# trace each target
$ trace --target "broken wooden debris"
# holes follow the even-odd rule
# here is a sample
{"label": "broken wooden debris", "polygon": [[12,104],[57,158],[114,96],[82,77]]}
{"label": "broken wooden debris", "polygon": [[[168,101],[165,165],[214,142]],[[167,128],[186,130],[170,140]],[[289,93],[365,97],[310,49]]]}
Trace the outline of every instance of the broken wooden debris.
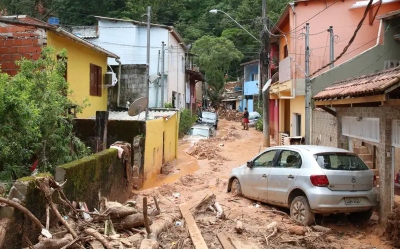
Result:
{"label": "broken wooden debris", "polygon": [[214,206],[217,212],[216,218],[219,219],[223,219],[225,218],[225,214],[221,205],[217,202],[216,203],[215,201]]}
{"label": "broken wooden debris", "polygon": [[311,227],[312,229],[318,232],[320,232],[327,233],[331,231],[331,229],[329,228],[318,225],[315,225]]}
{"label": "broken wooden debris", "polygon": [[218,232],[217,237],[221,244],[224,249],[235,249],[235,248],[231,242],[230,241],[228,237],[223,233],[219,233]]}
{"label": "broken wooden debris", "polygon": [[[208,248],[203,238],[199,229],[197,226],[193,216],[192,215],[187,204],[181,204],[179,207],[183,218],[184,218],[187,224],[187,226],[193,244],[196,249],[206,249]],[[197,205],[198,208],[202,205]],[[206,205],[207,208],[210,205]],[[199,204],[203,203],[204,205],[204,202],[199,203]]]}

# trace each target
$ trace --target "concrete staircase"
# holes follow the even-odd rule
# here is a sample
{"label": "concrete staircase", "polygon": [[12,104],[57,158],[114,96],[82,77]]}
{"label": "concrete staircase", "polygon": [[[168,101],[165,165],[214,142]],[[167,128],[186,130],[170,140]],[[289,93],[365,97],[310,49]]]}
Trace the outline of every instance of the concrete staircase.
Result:
{"label": "concrete staircase", "polygon": [[364,146],[357,146],[353,148],[354,153],[358,154],[358,155],[365,163],[374,173],[378,178],[379,176],[379,170],[377,169],[373,169],[373,164],[374,166],[373,160],[373,156],[371,152],[369,151],[368,147]]}

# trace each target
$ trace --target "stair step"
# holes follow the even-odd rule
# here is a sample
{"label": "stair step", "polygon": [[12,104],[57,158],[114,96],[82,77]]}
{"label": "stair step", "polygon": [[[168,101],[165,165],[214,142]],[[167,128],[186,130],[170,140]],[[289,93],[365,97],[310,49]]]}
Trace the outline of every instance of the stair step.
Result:
{"label": "stair step", "polygon": [[367,162],[363,162],[371,169],[373,169],[373,165],[374,166],[372,161],[365,161]]}
{"label": "stair step", "polygon": [[376,175],[378,179],[379,177],[379,169],[371,169],[371,171],[373,171],[375,175],[375,177]]}
{"label": "stair step", "polygon": [[370,154],[358,154],[358,155],[364,162],[368,161],[372,161],[372,155]]}
{"label": "stair step", "polygon": [[354,153],[359,154],[369,154],[369,151],[367,147],[363,146],[359,147],[354,147],[353,149]]}

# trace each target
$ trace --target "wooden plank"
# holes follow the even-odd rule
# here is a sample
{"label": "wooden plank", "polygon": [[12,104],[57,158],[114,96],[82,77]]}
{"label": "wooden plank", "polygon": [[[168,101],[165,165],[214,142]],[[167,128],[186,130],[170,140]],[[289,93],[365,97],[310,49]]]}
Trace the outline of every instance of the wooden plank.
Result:
{"label": "wooden plank", "polygon": [[230,241],[229,241],[227,236],[223,233],[218,233],[217,236],[220,242],[224,249],[235,249],[235,248]]}
{"label": "wooden plank", "polygon": [[315,106],[319,107],[322,106],[331,106],[348,104],[367,103],[375,102],[379,102],[386,101],[386,95],[384,94],[380,95],[377,95],[361,97],[351,98],[342,99],[332,100],[328,100],[316,101],[314,102]]}
{"label": "wooden plank", "polygon": [[182,216],[185,220],[186,221],[190,236],[193,244],[196,249],[208,249],[208,248],[204,240],[198,227],[197,226],[193,216],[192,215],[189,208],[189,205],[184,203],[179,206]]}

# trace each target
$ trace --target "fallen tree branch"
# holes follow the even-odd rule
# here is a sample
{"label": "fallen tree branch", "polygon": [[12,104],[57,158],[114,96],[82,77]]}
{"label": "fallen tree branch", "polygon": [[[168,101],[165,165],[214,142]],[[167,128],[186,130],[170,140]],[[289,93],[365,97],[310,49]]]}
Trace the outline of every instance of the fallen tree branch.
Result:
{"label": "fallen tree branch", "polygon": [[92,228],[88,228],[84,230],[85,233],[93,237],[97,240],[107,249],[112,249],[112,248],[108,240],[105,239],[99,232]]}
{"label": "fallen tree branch", "polygon": [[78,242],[78,241],[82,239],[82,237],[78,237],[74,239],[69,243],[61,248],[59,249],[66,249]]}
{"label": "fallen tree branch", "polygon": [[268,242],[269,238],[270,238],[276,235],[277,233],[277,222],[273,222],[271,223],[267,226],[267,230],[271,230],[271,229],[273,230],[271,234],[267,236],[265,236],[265,238],[267,246],[269,245],[269,240]]}
{"label": "fallen tree branch", "polygon": [[58,249],[63,247],[69,244],[73,239],[71,235],[72,234],[68,234],[64,237],[59,239],[44,239],[40,241],[36,244],[32,246],[25,248],[24,249],[32,248],[33,249]]}
{"label": "fallen tree branch", "polygon": [[20,204],[11,200],[0,197],[0,202],[5,203],[19,210],[29,218],[33,221],[36,226],[42,229],[46,229],[45,228],[37,218],[27,209]]}
{"label": "fallen tree branch", "polygon": [[147,208],[147,197],[143,197],[143,209],[144,223],[148,237],[150,236],[151,232],[148,219]]}
{"label": "fallen tree branch", "polygon": [[290,215],[287,214],[287,213],[277,210],[258,210],[255,212],[261,212],[265,213],[263,212],[268,213],[268,212],[272,213],[276,213],[281,214],[288,217],[290,219],[291,219]]}

